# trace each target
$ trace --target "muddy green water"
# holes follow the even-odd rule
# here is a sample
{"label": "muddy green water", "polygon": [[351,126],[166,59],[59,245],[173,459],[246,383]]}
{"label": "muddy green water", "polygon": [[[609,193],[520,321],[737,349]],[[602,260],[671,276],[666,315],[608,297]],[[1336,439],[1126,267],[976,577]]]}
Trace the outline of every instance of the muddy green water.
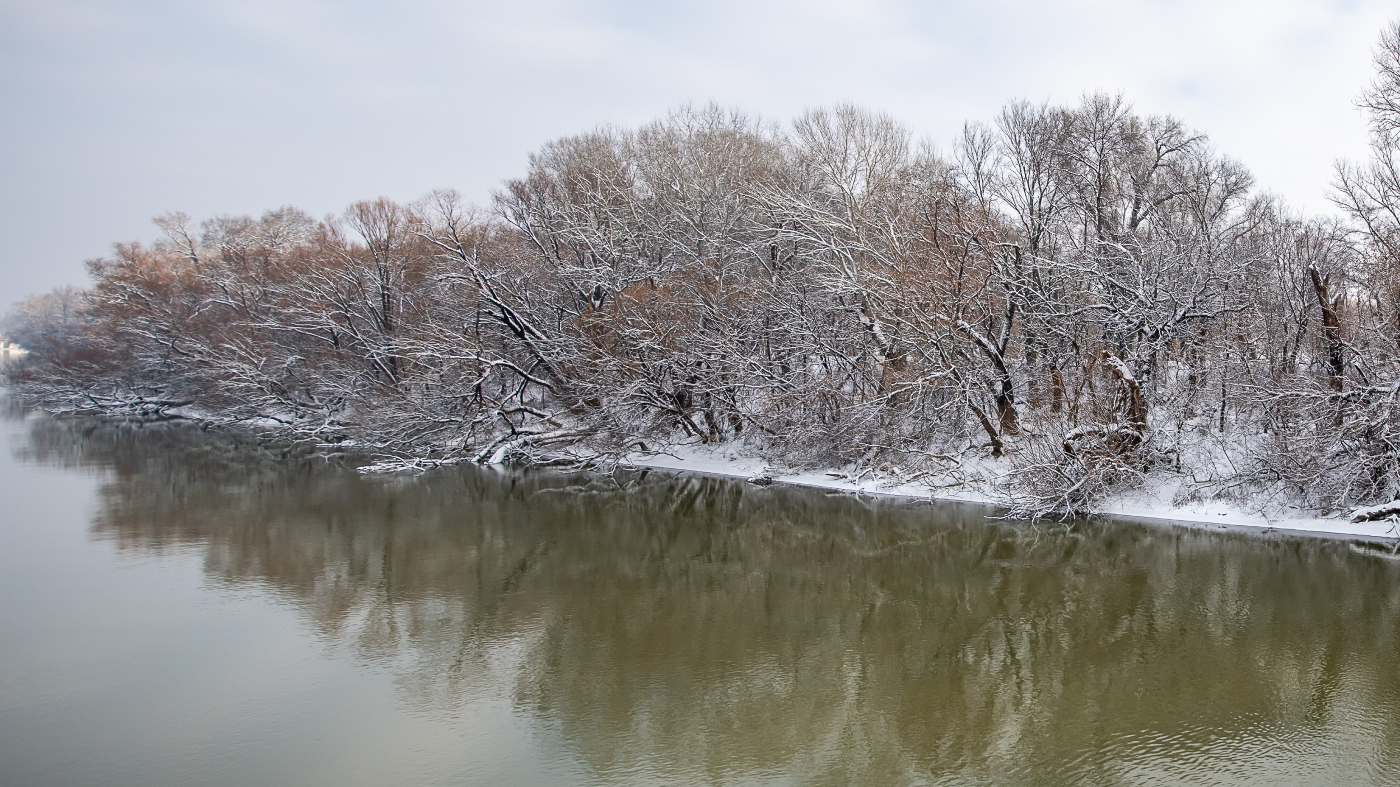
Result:
{"label": "muddy green water", "polygon": [[453,469],[411,477],[365,477],[323,461],[252,448],[198,430],[20,419],[13,411],[0,433],[0,785],[893,785],[1400,784],[1400,563],[1338,543],[1094,523],[1067,531],[991,521],[974,508],[859,500],[806,490],[667,476],[588,477]]}

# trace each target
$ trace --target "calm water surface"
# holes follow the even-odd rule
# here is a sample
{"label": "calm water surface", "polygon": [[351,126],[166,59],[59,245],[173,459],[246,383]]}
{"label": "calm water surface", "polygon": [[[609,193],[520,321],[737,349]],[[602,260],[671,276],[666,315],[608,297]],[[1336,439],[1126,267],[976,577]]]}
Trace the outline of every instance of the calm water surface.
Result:
{"label": "calm water surface", "polygon": [[986,520],[977,509],[864,501],[809,491],[690,478],[503,475],[464,467],[413,477],[365,477],[333,465],[179,427],[128,427],[10,415],[0,432],[0,785],[434,785],[583,784],[1400,785],[1400,563],[1334,543],[1092,524],[1066,532]]}

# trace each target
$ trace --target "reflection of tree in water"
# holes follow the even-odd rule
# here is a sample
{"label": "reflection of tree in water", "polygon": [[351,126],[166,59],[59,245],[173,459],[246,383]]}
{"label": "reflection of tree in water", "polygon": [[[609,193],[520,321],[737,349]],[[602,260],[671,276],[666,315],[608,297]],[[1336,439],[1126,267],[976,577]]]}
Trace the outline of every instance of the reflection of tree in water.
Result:
{"label": "reflection of tree in water", "polygon": [[138,429],[39,421],[27,449],[40,458],[111,468],[94,530],[128,548],[199,547],[214,578],[264,583],[303,608],[325,635],[353,641],[367,658],[404,658],[403,688],[415,706],[442,713],[503,680],[490,659],[513,644],[524,651],[506,679],[518,707],[542,720],[589,767],[618,777],[653,770],[721,783],[787,773],[812,783],[903,783],[927,778],[1037,784],[1063,779],[1086,783],[1169,782],[1207,771],[1225,780],[1310,781],[1327,774],[1382,781],[1400,776],[1400,566],[1333,543],[1158,530],[1127,525],[1083,525],[1066,534],[984,522],[975,511],[866,501],[698,478],[605,479],[539,474],[511,477],[464,467],[413,478],[367,478],[312,458],[281,455],[183,428]]}

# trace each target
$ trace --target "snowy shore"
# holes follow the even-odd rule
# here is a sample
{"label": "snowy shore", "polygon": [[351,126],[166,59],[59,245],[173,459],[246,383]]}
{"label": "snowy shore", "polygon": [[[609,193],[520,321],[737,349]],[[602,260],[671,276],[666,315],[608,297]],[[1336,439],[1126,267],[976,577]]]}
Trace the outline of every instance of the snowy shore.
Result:
{"label": "snowy shore", "polygon": [[[1108,502],[1098,514],[1118,520],[1170,527],[1184,527],[1215,531],[1233,531],[1261,535],[1301,536],[1365,542],[1394,547],[1400,544],[1400,522],[1388,519],[1354,522],[1344,513],[1329,517],[1281,514],[1270,516],[1222,501],[1204,501],[1184,506],[1171,504],[1175,489],[1163,484],[1152,491],[1141,490]],[[875,473],[854,477],[838,472],[783,473],[773,470],[764,461],[722,449],[711,449],[702,445],[681,445],[660,453],[641,452],[628,455],[626,464],[637,468],[745,479],[764,484],[787,484],[865,495],[997,506],[995,498],[985,483],[938,485],[904,481]]]}
{"label": "snowy shore", "polygon": [[[619,464],[626,467],[740,479],[760,484],[783,484],[871,496],[980,505],[993,509],[1001,507],[995,489],[999,468],[990,462],[963,464],[961,480],[923,478],[912,481],[876,471],[851,472],[830,471],[784,472],[773,468],[762,459],[745,454],[734,442],[713,447],[693,443],[667,446],[664,451],[638,451],[625,456]],[[1264,514],[1227,501],[1197,501],[1187,505],[1173,505],[1176,487],[1170,480],[1161,479],[1149,489],[1136,490],[1101,505],[1096,515],[1118,520],[1168,527],[1184,527],[1214,531],[1233,531],[1259,535],[1300,536],[1370,543],[1400,550],[1400,516],[1356,522],[1344,511],[1330,516],[1314,516],[1305,512]],[[286,423],[272,419],[230,422],[191,406],[169,410],[165,416],[189,422],[272,434],[287,433]],[[394,461],[360,466],[361,472],[393,472],[439,464]],[[356,446],[356,440],[340,444],[347,449]]]}

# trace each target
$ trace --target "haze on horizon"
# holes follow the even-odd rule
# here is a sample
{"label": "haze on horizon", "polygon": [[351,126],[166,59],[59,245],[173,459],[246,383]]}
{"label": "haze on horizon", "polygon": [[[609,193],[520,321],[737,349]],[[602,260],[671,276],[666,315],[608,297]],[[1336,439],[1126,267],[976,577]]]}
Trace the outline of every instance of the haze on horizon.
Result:
{"label": "haze on horizon", "polygon": [[1210,136],[1218,149],[1248,166],[1259,184],[1302,211],[1326,213],[1334,161],[1365,158],[1366,126],[1353,100],[1372,78],[1371,51],[1394,6],[1380,2],[1172,2],[1084,0],[1054,4],[994,0],[971,7],[945,2],[713,2],[672,8],[640,2],[524,0],[510,4],[411,0],[390,5],[316,0],[215,0],[203,3],[120,0],[0,0],[0,147],[0,229],[7,241],[0,263],[0,310],[26,294],[85,280],[82,261],[106,253],[113,241],[153,238],[152,216],[179,209],[199,219],[293,204],[317,215],[338,212],[350,201],[382,195],[405,201],[446,186],[484,204],[502,180],[524,172],[528,154],[550,139],[606,124],[639,125],[681,104],[714,101],[784,123],[807,107],[847,101],[892,114],[919,136],[946,146],[966,120],[988,120],[1010,100],[1070,102],[1089,91],[1121,92],[1143,113],[1169,113]]}

